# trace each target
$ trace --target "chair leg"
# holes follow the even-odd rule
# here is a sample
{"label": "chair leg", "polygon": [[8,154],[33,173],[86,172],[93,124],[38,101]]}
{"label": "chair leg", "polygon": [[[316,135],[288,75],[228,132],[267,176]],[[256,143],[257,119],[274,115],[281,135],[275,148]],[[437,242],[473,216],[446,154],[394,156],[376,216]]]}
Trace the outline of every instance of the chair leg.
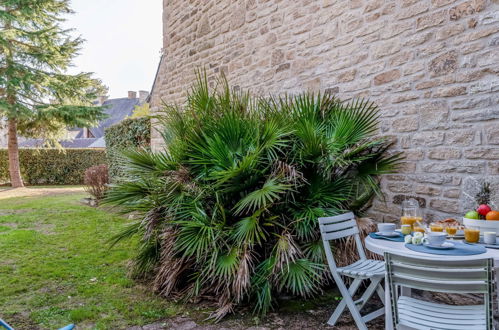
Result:
{"label": "chair leg", "polygon": [[385,305],[385,292],[382,285],[382,281],[384,281],[384,279],[383,277],[380,281],[379,285],[378,285],[376,290],[377,294],[381,301],[382,301],[383,305]]}
{"label": "chair leg", "polygon": [[379,288],[380,284],[381,278],[376,279],[376,278],[372,279],[371,278],[371,283],[368,287],[364,293],[361,297],[362,302],[360,306],[358,307],[359,311],[364,307],[367,302],[378,288]]}
{"label": "chair leg", "polygon": [[355,304],[351,296],[347,296],[345,299],[347,300],[346,303],[349,310],[359,330],[368,330],[368,329],[362,316],[359,310]]}
{"label": "chair leg", "polygon": [[[355,293],[362,282],[362,279],[356,279],[352,282],[351,286],[347,289],[344,283],[335,279],[343,299],[339,303],[334,312],[330,318],[327,323],[332,326],[334,326],[347,305],[346,297],[352,297]],[[344,294],[343,290],[347,291]]]}

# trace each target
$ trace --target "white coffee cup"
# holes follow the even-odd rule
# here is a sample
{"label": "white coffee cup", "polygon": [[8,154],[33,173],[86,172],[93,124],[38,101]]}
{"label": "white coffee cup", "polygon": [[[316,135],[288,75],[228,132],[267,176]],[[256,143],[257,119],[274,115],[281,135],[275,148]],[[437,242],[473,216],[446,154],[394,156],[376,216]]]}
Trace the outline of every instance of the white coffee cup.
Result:
{"label": "white coffee cup", "polygon": [[394,233],[396,226],[395,224],[391,223],[379,223],[378,226],[378,231],[383,235],[390,235]]}
{"label": "white coffee cup", "polygon": [[445,242],[447,235],[446,233],[442,232],[429,232],[426,237],[425,240],[429,245],[436,246],[440,246],[445,243]]}
{"label": "white coffee cup", "polygon": [[496,232],[484,232],[483,237],[485,245],[486,244],[496,244]]}

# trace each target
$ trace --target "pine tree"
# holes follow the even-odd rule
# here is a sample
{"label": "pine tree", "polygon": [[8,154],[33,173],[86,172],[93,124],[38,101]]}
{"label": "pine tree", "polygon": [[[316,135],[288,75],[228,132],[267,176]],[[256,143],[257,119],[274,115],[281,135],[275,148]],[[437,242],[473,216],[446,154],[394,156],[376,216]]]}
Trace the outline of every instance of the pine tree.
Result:
{"label": "pine tree", "polygon": [[488,205],[490,202],[491,194],[490,187],[490,183],[486,183],[484,182],[481,186],[480,190],[477,194],[475,198],[478,205],[482,205],[483,204]]}
{"label": "pine tree", "polygon": [[54,142],[66,127],[88,127],[93,125],[104,117],[102,108],[92,106],[92,102],[104,89],[100,82],[92,78],[91,73],[67,74],[67,70],[71,65],[71,61],[77,54],[83,41],[80,37],[70,37],[71,30],[63,29],[60,24],[65,20],[61,16],[72,13],[68,0],[0,0],[0,118],[6,118],[8,127],[8,146],[10,179],[12,187],[23,187],[20,171],[18,149],[18,134],[27,137],[42,137]]}

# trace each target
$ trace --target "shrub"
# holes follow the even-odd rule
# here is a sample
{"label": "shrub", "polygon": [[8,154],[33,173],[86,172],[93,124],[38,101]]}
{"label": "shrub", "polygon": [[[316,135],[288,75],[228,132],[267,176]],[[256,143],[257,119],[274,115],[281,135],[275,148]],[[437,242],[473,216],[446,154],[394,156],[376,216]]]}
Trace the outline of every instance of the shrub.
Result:
{"label": "shrub", "polygon": [[[136,234],[141,236],[141,244],[134,263],[136,275],[152,276],[154,288],[163,295],[183,298],[211,297],[218,302],[218,310],[212,317],[220,318],[241,303],[251,302],[258,313],[266,313],[275,301],[276,294],[281,293],[310,297],[318,293],[330,280],[317,221],[318,217],[338,214],[344,210],[354,210],[358,215],[366,209],[374,194],[380,193],[378,175],[392,172],[400,159],[400,154],[389,155],[387,140],[377,136],[378,112],[376,105],[366,101],[342,102],[331,95],[303,94],[292,97],[256,99],[247,93],[231,92],[227,84],[219,91],[209,89],[206,77],[201,77],[189,96],[185,109],[167,107],[163,118],[166,149],[162,152],[136,151],[127,153],[126,181],[112,188],[105,199],[109,203],[122,206],[124,212],[135,212],[142,217],[114,239],[113,243]],[[351,249],[342,252],[348,258],[352,255]]]}
{"label": "shrub", "polygon": [[141,117],[139,118],[128,118],[117,124],[110,127],[105,130],[105,137],[109,170],[109,174],[111,181],[116,182],[123,176],[123,172],[121,164],[123,161],[122,153],[127,150],[134,150],[138,148],[144,148],[148,149],[150,145],[150,136],[151,127],[150,118],[146,117]]}
{"label": "shrub", "polygon": [[[95,149],[43,149],[19,149],[21,172],[24,182],[29,185],[76,185],[83,184],[84,180],[84,173],[87,168],[91,166],[106,163],[106,154],[105,150]],[[0,149],[0,183],[9,183],[8,158],[8,154],[6,149]]]}
{"label": "shrub", "polygon": [[101,201],[104,196],[109,184],[108,166],[105,163],[100,165],[92,166],[85,171],[84,182],[86,186],[85,189],[90,195],[94,197],[97,202]]}

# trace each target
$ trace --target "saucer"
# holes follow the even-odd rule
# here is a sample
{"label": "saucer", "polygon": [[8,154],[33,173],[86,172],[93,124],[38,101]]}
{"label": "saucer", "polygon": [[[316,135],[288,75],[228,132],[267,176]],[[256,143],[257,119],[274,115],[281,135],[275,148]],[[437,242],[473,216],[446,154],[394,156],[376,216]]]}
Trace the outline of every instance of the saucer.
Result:
{"label": "saucer", "polygon": [[396,237],[400,236],[400,233],[399,232],[385,233],[379,232],[374,233],[379,236],[390,237]]}
{"label": "saucer", "polygon": [[454,248],[455,245],[453,243],[449,242],[445,242],[441,245],[431,245],[428,243],[424,243],[424,247],[425,246],[429,248],[436,249],[449,249]]}
{"label": "saucer", "polygon": [[453,236],[447,235],[448,240],[449,239],[453,238],[454,239],[464,239],[464,235],[455,235]]}

